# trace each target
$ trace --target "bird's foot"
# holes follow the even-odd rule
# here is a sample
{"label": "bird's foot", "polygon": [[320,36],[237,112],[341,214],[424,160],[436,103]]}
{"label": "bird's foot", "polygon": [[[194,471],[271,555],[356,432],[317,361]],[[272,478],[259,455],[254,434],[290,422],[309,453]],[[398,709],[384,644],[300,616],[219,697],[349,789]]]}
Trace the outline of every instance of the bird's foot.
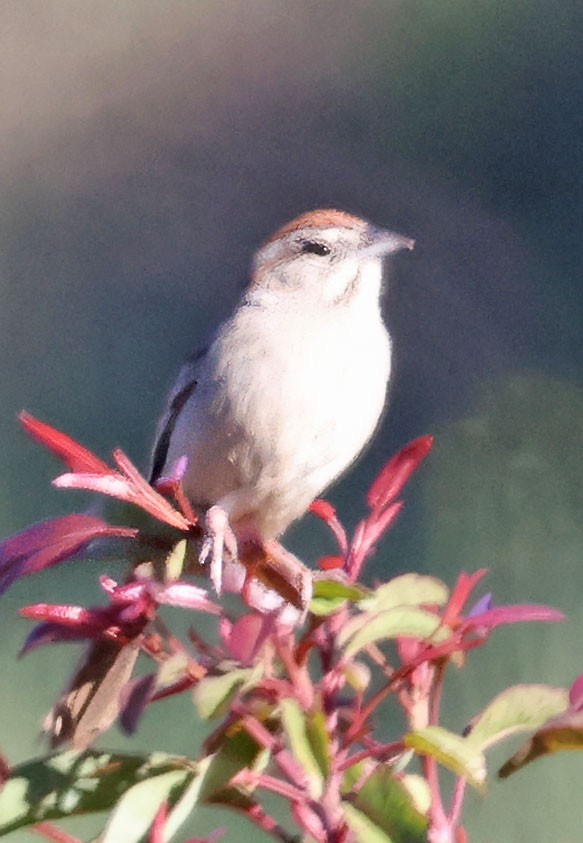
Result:
{"label": "bird's foot", "polygon": [[215,505],[208,509],[205,518],[205,532],[199,558],[200,563],[204,565],[210,562],[210,578],[217,594],[221,594],[222,589],[223,567],[224,562],[223,558],[225,549],[229,553],[232,560],[237,560],[237,540],[229,522],[228,514],[222,507]]}

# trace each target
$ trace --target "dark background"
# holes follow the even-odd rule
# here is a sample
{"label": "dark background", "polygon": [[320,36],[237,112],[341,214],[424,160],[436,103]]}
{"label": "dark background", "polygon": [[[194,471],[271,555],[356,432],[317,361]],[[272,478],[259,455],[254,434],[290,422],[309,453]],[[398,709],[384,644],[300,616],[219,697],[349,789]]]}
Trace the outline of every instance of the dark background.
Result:
{"label": "dark background", "polygon": [[[49,489],[58,466],[22,435],[14,419],[23,406],[105,456],[117,445],[145,466],[158,414],[177,367],[236,302],[255,246],[289,217],[316,206],[340,207],[417,239],[417,249],[393,262],[385,307],[397,349],[389,412],[374,444],[356,469],[329,494],[349,526],[361,515],[365,490],[382,463],[396,448],[423,432],[436,434],[435,453],[408,491],[406,512],[371,564],[370,578],[405,570],[428,570],[452,583],[461,569],[490,568],[488,583],[498,602],[545,601],[568,613],[566,625],[504,630],[452,682],[446,700],[445,724],[457,729],[507,683],[542,681],[566,685],[582,670],[582,341],[583,5],[545,0],[379,0],[300,2],[268,0],[122,0],[10,0],[0,5],[0,531],[4,536],[44,517],[84,506],[86,500]],[[12,762],[42,751],[35,730],[76,657],[73,646],[14,660],[29,625],[15,616],[23,602],[96,600],[98,567],[88,563],[19,583],[3,600],[0,616],[1,746]],[[581,839],[583,755],[550,758],[492,789],[485,800],[470,795],[466,817],[472,843],[519,839],[573,843]],[[134,746],[193,753],[199,740],[188,704],[177,702],[150,713]],[[310,560],[330,549],[322,529],[306,519],[290,533],[289,544]],[[191,826],[190,835],[232,820],[206,812]],[[493,769],[512,747],[491,757]]]}

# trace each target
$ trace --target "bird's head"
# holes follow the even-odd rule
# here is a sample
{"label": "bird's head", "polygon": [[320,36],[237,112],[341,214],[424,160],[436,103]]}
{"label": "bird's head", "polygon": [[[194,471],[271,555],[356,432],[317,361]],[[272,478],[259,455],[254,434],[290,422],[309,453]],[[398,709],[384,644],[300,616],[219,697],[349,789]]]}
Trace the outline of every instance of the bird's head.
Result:
{"label": "bird's head", "polygon": [[382,276],[382,258],[401,250],[414,248],[413,240],[390,231],[378,228],[360,218],[339,210],[316,210],[305,213],[278,229],[260,248],[254,258],[251,291],[267,290],[271,292],[304,294],[309,298],[331,303],[342,303],[360,292],[377,300]]}

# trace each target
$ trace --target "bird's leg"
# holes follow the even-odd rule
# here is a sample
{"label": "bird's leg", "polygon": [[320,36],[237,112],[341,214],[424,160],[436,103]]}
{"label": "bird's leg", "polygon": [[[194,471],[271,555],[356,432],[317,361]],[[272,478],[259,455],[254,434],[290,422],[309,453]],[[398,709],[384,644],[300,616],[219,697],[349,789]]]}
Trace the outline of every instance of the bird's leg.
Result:
{"label": "bird's leg", "polygon": [[237,560],[237,541],[229,521],[229,517],[225,509],[218,505],[213,505],[208,510],[205,517],[205,532],[199,558],[200,563],[204,565],[210,560],[210,577],[217,594],[221,593],[222,587],[223,559],[224,549],[228,551],[233,560]]}

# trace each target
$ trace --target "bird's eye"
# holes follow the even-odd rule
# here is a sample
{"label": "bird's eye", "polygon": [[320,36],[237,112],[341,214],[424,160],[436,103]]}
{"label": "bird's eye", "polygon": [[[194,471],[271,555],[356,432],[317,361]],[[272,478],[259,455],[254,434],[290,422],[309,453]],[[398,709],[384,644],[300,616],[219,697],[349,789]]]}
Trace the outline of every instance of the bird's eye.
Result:
{"label": "bird's eye", "polygon": [[305,240],[301,242],[301,251],[304,253],[309,253],[314,254],[320,256],[325,256],[331,253],[331,248],[321,242]]}

